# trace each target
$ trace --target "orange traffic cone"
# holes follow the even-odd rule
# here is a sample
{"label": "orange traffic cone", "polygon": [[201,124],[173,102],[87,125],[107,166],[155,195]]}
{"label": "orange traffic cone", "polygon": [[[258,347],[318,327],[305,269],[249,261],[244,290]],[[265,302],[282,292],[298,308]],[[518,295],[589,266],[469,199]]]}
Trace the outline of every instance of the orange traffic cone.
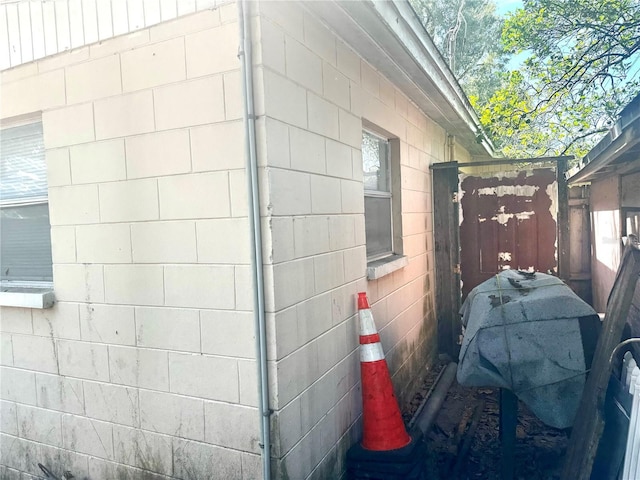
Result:
{"label": "orange traffic cone", "polygon": [[406,431],[394,391],[381,343],[368,302],[366,293],[358,293],[358,306],[360,322],[360,350],[361,372],[363,403],[363,434],[362,447],[368,450],[380,451],[395,450],[405,447],[411,442],[411,438]]}

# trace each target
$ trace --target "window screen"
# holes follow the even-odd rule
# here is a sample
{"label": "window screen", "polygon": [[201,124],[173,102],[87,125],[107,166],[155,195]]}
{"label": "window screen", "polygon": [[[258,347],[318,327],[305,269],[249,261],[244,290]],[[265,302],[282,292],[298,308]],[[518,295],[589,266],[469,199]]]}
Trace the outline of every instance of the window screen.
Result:
{"label": "window screen", "polygon": [[36,123],[0,130],[0,281],[52,281],[52,267],[50,229],[47,195],[46,167],[43,140],[42,123]]}
{"label": "window screen", "polygon": [[392,204],[390,173],[390,148],[389,141],[369,132],[363,131],[362,148],[365,197],[365,218],[366,250],[368,259],[373,260],[393,253]]}

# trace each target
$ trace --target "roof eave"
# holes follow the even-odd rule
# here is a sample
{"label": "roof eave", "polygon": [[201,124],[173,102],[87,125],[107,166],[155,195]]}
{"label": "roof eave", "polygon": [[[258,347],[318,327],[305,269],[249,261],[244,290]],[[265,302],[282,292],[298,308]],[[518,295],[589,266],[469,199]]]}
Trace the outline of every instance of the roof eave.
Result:
{"label": "roof eave", "polygon": [[640,142],[640,95],[638,95],[623,109],[616,123],[599,142],[582,160],[582,167],[570,173],[568,182],[572,184],[585,183],[594,179],[596,175]]}
{"label": "roof eave", "polygon": [[569,184],[574,184],[590,182],[602,171],[631,149],[640,143],[640,117],[621,128],[617,123],[593,150],[587,155],[583,161],[584,166],[575,173],[570,172]]}

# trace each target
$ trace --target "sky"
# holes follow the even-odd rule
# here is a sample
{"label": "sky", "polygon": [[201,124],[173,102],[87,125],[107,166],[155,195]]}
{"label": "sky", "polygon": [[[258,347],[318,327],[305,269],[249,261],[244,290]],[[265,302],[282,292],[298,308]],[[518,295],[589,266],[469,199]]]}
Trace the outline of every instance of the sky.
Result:
{"label": "sky", "polygon": [[522,0],[495,0],[497,7],[497,14],[503,15],[516,9],[522,6]]}
{"label": "sky", "polygon": [[[510,12],[522,6],[522,0],[495,0],[497,8],[496,12],[500,15],[505,15]],[[522,53],[511,58],[507,66],[508,70],[517,70],[529,54],[526,52],[522,52]]]}

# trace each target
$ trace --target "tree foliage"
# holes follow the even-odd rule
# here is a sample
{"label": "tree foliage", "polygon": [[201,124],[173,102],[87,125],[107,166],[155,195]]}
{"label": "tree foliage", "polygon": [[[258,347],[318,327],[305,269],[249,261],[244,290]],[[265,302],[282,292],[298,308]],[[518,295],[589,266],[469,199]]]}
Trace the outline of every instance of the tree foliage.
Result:
{"label": "tree foliage", "polygon": [[491,0],[410,0],[411,4],[458,80],[468,94],[472,94],[486,103],[494,92],[500,87],[500,72],[505,69],[507,55],[501,44],[500,39],[504,21],[496,13],[495,3]]}
{"label": "tree foliage", "polygon": [[480,112],[483,126],[502,148],[504,154],[509,156],[574,154],[579,157],[585,154],[612,124],[620,110],[638,93],[638,66],[634,64],[640,56],[640,3],[636,0],[524,0],[523,7],[507,17],[502,34],[503,45],[508,52],[515,55],[529,54],[519,72],[510,72],[502,76],[502,87],[486,102],[476,101],[475,105]]}
{"label": "tree foliage", "polygon": [[558,93],[566,91],[579,95],[590,92],[594,87],[606,89],[615,88],[619,82],[626,80],[632,60],[640,50],[640,3],[636,0],[525,0],[523,8],[518,10],[508,17],[502,36],[505,47],[513,53],[531,50],[534,54],[524,63],[529,69],[537,72],[541,87],[537,92],[541,102],[551,101]]}
{"label": "tree foliage", "polygon": [[610,127],[621,110],[639,91],[640,53],[640,0],[523,0],[523,7],[511,13],[504,21],[496,15],[494,0],[410,0],[444,57],[448,61],[479,115],[482,126],[505,156],[520,157],[572,154],[579,157],[585,154]]}

